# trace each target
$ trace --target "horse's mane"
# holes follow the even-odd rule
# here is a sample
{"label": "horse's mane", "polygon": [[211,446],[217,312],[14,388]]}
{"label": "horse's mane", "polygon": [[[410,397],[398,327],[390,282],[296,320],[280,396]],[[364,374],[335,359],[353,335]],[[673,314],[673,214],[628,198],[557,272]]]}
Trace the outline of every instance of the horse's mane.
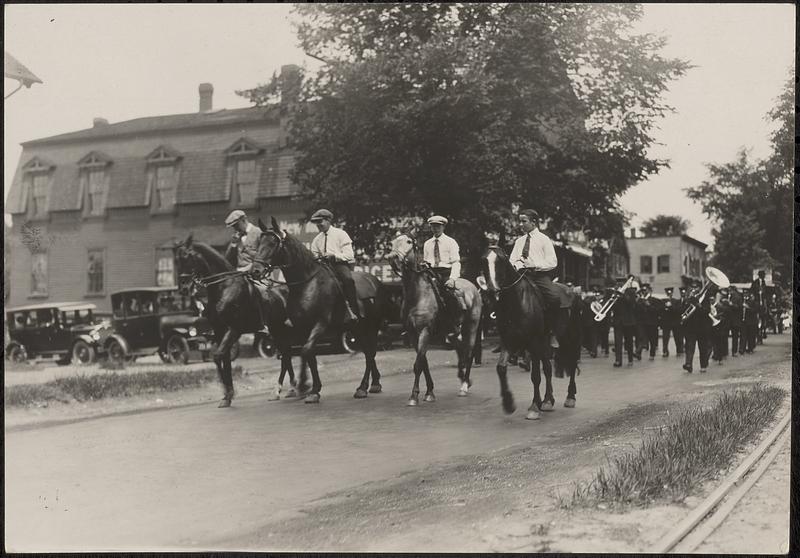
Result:
{"label": "horse's mane", "polygon": [[226,270],[232,270],[233,268],[230,262],[213,247],[203,242],[196,241],[192,243],[191,247],[203,257],[210,266],[219,267]]}
{"label": "horse's mane", "polygon": [[289,233],[284,233],[283,244],[286,251],[289,261],[294,261],[306,268],[311,268],[317,263],[311,251],[300,241]]}

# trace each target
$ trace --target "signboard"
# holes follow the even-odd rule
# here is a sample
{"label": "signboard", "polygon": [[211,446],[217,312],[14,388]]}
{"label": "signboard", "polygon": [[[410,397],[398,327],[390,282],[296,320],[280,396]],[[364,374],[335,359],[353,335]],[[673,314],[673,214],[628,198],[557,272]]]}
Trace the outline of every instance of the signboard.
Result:
{"label": "signboard", "polygon": [[401,278],[394,271],[388,262],[376,261],[362,264],[358,264],[354,265],[354,271],[359,271],[372,274],[386,284],[401,284]]}

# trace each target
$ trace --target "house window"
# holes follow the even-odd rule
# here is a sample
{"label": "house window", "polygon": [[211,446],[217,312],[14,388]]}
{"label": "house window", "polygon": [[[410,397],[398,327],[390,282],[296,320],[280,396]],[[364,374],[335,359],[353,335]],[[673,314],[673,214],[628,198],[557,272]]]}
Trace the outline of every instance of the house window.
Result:
{"label": "house window", "polygon": [[652,274],[652,256],[640,256],[640,274]]}
{"label": "house window", "polygon": [[255,205],[256,195],[256,163],[255,159],[244,159],[236,161],[235,176],[235,191],[239,204],[245,206],[251,206]]}
{"label": "house window", "polygon": [[670,255],[660,255],[657,259],[657,273],[670,273]]}
{"label": "house window", "polygon": [[106,174],[104,169],[92,169],[87,172],[88,192],[88,212],[90,216],[103,215],[105,211],[105,178]]}
{"label": "house window", "polygon": [[88,287],[87,292],[90,294],[100,294],[104,292],[104,249],[90,249],[88,252]]}
{"label": "house window", "polygon": [[48,266],[47,253],[32,253],[31,268],[31,295],[38,296],[45,296],[49,293],[47,287],[48,281]]}
{"label": "house window", "polygon": [[38,173],[31,176],[32,190],[32,209],[34,217],[42,217],[46,216],[47,210],[47,201],[49,186],[49,176],[46,174]]}
{"label": "house window", "polygon": [[156,285],[158,286],[171,287],[176,285],[175,276],[175,269],[174,254],[172,248],[158,248],[156,255]]}
{"label": "house window", "polygon": [[174,166],[169,165],[165,166],[159,166],[155,167],[154,175],[155,189],[155,201],[154,208],[159,211],[169,211],[173,209],[175,204],[175,194],[176,190],[175,185],[175,170]]}

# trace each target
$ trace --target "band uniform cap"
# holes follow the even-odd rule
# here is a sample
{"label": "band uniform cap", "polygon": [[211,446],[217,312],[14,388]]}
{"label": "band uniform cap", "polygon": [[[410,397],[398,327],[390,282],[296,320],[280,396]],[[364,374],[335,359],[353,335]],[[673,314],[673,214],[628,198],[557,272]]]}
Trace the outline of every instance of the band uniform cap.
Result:
{"label": "band uniform cap", "polygon": [[447,225],[448,221],[445,217],[439,215],[435,215],[430,217],[429,217],[427,221],[428,224],[434,224]]}
{"label": "band uniform cap", "polygon": [[312,222],[321,221],[322,219],[333,220],[333,213],[326,209],[319,209],[311,216],[310,221]]}
{"label": "band uniform cap", "polygon": [[674,292],[674,288],[672,287],[666,287],[664,290],[669,293]]}
{"label": "band uniform cap", "polygon": [[240,210],[234,210],[226,217],[225,222],[226,227],[230,227],[234,225],[238,221],[242,218],[246,217],[245,211]]}
{"label": "band uniform cap", "polygon": [[533,209],[524,209],[520,211],[519,210],[518,216],[526,215],[528,217],[532,220],[539,221],[540,219],[539,215],[537,211]]}

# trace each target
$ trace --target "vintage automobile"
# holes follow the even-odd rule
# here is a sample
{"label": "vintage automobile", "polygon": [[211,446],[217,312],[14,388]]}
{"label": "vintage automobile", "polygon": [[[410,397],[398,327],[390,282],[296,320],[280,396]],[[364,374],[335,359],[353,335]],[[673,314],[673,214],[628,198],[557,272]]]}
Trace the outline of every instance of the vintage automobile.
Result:
{"label": "vintage automobile", "polygon": [[[186,364],[194,352],[204,360],[208,360],[214,348],[212,329],[208,320],[200,314],[200,308],[193,298],[180,292],[176,287],[150,287],[122,290],[111,294],[112,309],[111,334],[104,344],[110,360],[118,362],[157,353],[164,362]],[[238,357],[238,343],[232,349],[232,359]]]}
{"label": "vintage automobile", "polygon": [[[335,352],[354,353],[358,351],[356,339],[352,333],[346,329],[334,329],[323,334],[317,342],[317,346],[321,352]],[[254,345],[259,354],[263,358],[270,358],[275,357],[278,353],[276,345],[274,340],[266,327],[254,335]],[[292,340],[292,351],[293,355],[298,355],[306,339],[299,335],[295,335]]]}
{"label": "vintage automobile", "polygon": [[6,355],[9,360],[16,362],[22,362],[28,359],[43,358],[53,359],[59,364],[89,365],[105,352],[105,341],[110,333],[110,323],[98,320],[94,314],[96,308],[95,304],[80,302],[67,303],[45,303],[9,308],[6,312],[10,341],[6,349]]}

